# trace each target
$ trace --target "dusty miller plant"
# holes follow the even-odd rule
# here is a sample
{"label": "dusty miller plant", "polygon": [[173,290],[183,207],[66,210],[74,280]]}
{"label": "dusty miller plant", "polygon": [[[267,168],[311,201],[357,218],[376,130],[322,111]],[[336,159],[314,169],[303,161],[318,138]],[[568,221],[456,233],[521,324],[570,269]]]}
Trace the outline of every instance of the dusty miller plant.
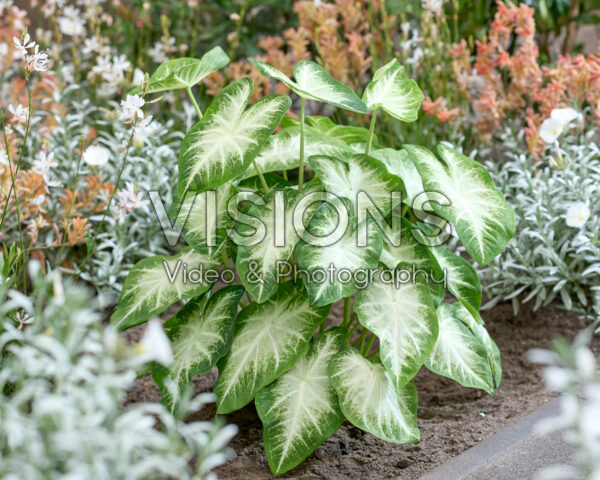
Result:
{"label": "dusty miller plant", "polygon": [[4,262],[0,259],[0,461],[0,478],[12,479],[72,478],[77,479],[162,479],[171,478],[192,479],[215,478],[211,470],[225,462],[231,453],[226,446],[236,431],[236,426],[223,426],[221,422],[203,421],[184,423],[183,418],[212,400],[212,394],[200,395],[193,399],[186,395],[174,414],[159,403],[133,404],[123,408],[123,403],[139,369],[147,362],[139,353],[139,347],[128,346],[113,327],[102,327],[100,313],[95,309],[86,289],[70,283],[63,284],[57,271],[42,276],[36,261],[30,270],[35,290],[29,298],[10,288],[11,279],[4,276]]}
{"label": "dusty miller plant", "polygon": [[[139,261],[128,276],[111,323],[122,330],[144,322],[181,299],[187,303],[164,324],[172,340],[175,360],[171,368],[154,367],[153,373],[168,405],[177,406],[179,393],[163,386],[167,379],[184,389],[192,377],[218,366],[219,374],[215,389],[219,414],[236,411],[254,400],[264,427],[265,452],[275,476],[296,466],[340,427],[344,419],[386,441],[401,443],[418,441],[417,394],[412,378],[423,365],[466,386],[493,392],[501,377],[499,352],[478,315],[482,293],[477,275],[467,260],[427,240],[451,221],[470,256],[485,265],[501,252],[515,231],[514,215],[483,166],[449,147],[438,146],[439,158],[426,148],[407,144],[399,151],[378,146],[375,133],[376,116],[386,114],[408,123],[416,120],[423,94],[395,60],[378,70],[361,98],[312,61],[300,61],[294,69],[294,81],[268,64],[253,61],[263,74],[285,84],[300,98],[299,121],[285,116],[292,103],[288,95],[269,95],[247,106],[254,85],[248,77],[225,86],[202,114],[190,87],[228,60],[217,48],[200,59],[180,59],[164,63],[149,80],[147,92],[186,88],[200,119],[186,134],[179,155],[176,220],[188,245],[172,257],[156,256]],[[306,100],[323,102],[358,114],[371,114],[370,130],[334,124],[328,117],[306,117]],[[445,275],[448,288],[458,302],[444,303],[444,286],[418,274],[398,288],[383,279],[414,267]],[[229,285],[214,291],[215,269],[228,266],[233,258],[242,285]],[[344,318],[335,326],[325,322],[332,303],[344,301]],[[317,273],[330,268],[346,274],[318,280]],[[374,279],[361,284],[360,273],[374,273]],[[420,193],[431,191],[431,202]],[[329,243],[332,231],[340,234]],[[420,206],[409,208],[420,198]]]}
{"label": "dusty miller plant", "polygon": [[[496,259],[481,270],[486,295],[490,298],[489,307],[502,300],[511,300],[516,313],[521,303],[533,301],[535,310],[556,300],[570,310],[575,310],[597,318],[600,313],[599,292],[600,276],[600,225],[597,220],[600,215],[600,148],[591,139],[598,132],[591,128],[586,134],[578,138],[571,136],[562,140],[560,146],[563,168],[551,167],[551,158],[558,156],[554,148],[540,163],[535,163],[529,154],[515,153],[519,146],[511,144],[513,136],[507,135],[504,144],[510,161],[499,163],[489,163],[488,166],[496,183],[514,209],[517,220],[517,234],[509,243],[504,255]],[[580,227],[567,226],[566,213],[576,203],[585,203],[589,209],[589,219]]]}
{"label": "dusty miller plant", "polygon": [[576,446],[577,452],[574,465],[558,465],[544,468],[536,477],[540,480],[552,479],[557,480],[585,479],[594,480],[600,477],[600,425],[598,421],[600,417],[600,379],[598,373],[597,360],[590,347],[594,328],[597,323],[579,333],[572,344],[560,337],[553,342],[553,350],[534,350],[529,352],[530,360],[545,364],[544,374],[546,385],[549,390],[561,393],[561,411],[559,416],[542,421],[537,428],[541,431],[564,430],[565,439]]}

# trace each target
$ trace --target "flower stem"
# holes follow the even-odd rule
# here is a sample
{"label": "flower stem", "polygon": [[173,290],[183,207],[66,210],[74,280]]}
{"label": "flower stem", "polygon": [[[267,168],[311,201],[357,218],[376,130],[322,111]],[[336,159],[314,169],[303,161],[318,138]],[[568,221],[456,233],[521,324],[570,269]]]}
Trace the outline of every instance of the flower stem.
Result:
{"label": "flower stem", "polygon": [[188,86],[186,89],[188,96],[190,99],[196,111],[198,117],[200,120],[203,116],[202,112],[197,102],[191,89],[192,88]]}
{"label": "flower stem", "polygon": [[369,131],[366,145],[365,154],[369,155],[371,147],[374,131],[378,110],[379,109],[375,109],[373,112],[370,123]]}
{"label": "flower stem", "polygon": [[350,325],[350,317],[351,309],[350,300],[351,296],[344,298],[344,305],[343,324],[341,324],[345,327],[349,327]]}
{"label": "flower stem", "polygon": [[301,98],[300,126],[300,154],[299,163],[298,186],[298,191],[301,192],[302,191],[304,175],[304,169],[305,131],[305,98]]}

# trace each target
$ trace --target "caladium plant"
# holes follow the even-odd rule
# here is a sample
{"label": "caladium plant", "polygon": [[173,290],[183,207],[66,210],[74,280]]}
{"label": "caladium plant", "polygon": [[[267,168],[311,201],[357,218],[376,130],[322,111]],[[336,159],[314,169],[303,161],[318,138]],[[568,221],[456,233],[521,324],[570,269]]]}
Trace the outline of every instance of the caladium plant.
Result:
{"label": "caladium plant", "polygon": [[[248,77],[234,82],[218,93],[185,136],[180,152],[175,221],[189,245],[172,257],[149,257],[135,266],[127,278],[112,323],[123,329],[145,322],[179,301],[184,307],[164,324],[175,351],[172,367],[155,366],[151,371],[163,394],[163,401],[174,408],[193,377],[217,367],[220,372],[214,390],[218,398],[218,413],[227,414],[253,402],[264,425],[264,448],[274,476],[298,465],[341,426],[344,420],[388,442],[419,442],[417,423],[417,390],[412,378],[424,367],[464,385],[493,393],[501,378],[500,353],[480,318],[481,286],[471,262],[434,241],[449,221],[472,259],[483,265],[502,252],[515,230],[514,214],[482,165],[450,147],[438,146],[436,154],[422,146],[406,145],[398,151],[379,145],[374,131],[379,110],[403,122],[415,121],[424,95],[395,59],[377,71],[361,98],[312,61],[301,61],[294,69],[294,80],[271,66],[256,60],[252,61],[264,75],[286,84],[301,99],[299,120],[286,115],[293,101],[286,95],[269,95],[247,106],[254,86]],[[185,87],[195,103],[191,89],[205,74],[227,64],[221,51],[214,49],[203,58],[168,61],[150,78],[147,93]],[[317,101],[361,115],[371,114],[370,129],[333,123],[329,118],[306,116],[306,101]],[[332,303],[343,302],[343,317],[328,316]],[[232,264],[240,284],[216,287],[233,281]]]}

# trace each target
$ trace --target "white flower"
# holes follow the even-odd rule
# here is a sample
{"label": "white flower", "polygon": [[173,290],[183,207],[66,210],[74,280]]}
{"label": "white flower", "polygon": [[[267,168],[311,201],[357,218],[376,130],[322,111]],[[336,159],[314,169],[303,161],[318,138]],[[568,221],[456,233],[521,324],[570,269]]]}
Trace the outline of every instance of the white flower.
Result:
{"label": "white flower", "polygon": [[28,49],[35,47],[35,42],[31,41],[30,43],[30,36],[27,32],[23,38],[22,42],[17,37],[13,37],[13,41],[16,49],[16,58],[21,58],[28,54]]}
{"label": "white flower", "polygon": [[581,202],[574,204],[567,210],[566,217],[566,222],[568,226],[572,227],[581,228],[585,224],[588,219],[590,215],[590,211],[588,207],[585,203]]}
{"label": "white flower", "polygon": [[41,72],[46,71],[49,63],[48,54],[45,52],[39,52],[39,45],[35,45],[34,54],[25,56],[25,69],[30,72],[36,71]]}
{"label": "white flower", "polygon": [[540,136],[545,143],[550,144],[554,144],[567,126],[575,119],[581,118],[581,114],[569,107],[565,108],[558,108],[551,111],[551,116],[543,121],[540,130]]}
{"label": "white flower", "polygon": [[9,166],[9,160],[5,150],[1,149],[0,150],[0,165]]}
{"label": "white flower", "polygon": [[144,81],[145,75],[143,71],[138,68],[135,68],[133,76],[133,84],[136,85],[142,85],[143,81]]}
{"label": "white flower", "polygon": [[151,138],[158,129],[158,125],[153,121],[152,116],[148,116],[138,123],[135,130],[134,135],[134,144],[136,148],[141,148],[144,144],[147,139]]}
{"label": "white flower", "polygon": [[138,95],[128,95],[126,99],[121,101],[121,111],[120,118],[126,122],[124,123],[133,123],[137,119],[141,119],[145,116],[141,108],[145,103],[144,99]]}
{"label": "white flower", "polygon": [[155,361],[165,366],[169,366],[173,360],[173,356],[171,346],[169,339],[165,333],[161,323],[158,319],[154,319],[149,322],[145,332],[140,341],[135,347],[135,352],[140,360],[146,362]]}
{"label": "white flower", "polygon": [[91,166],[98,167],[105,165],[108,161],[110,157],[110,152],[107,148],[100,146],[92,145],[85,150],[83,154],[83,159],[85,163]]}
{"label": "white flower", "polygon": [[8,122],[15,124],[22,124],[26,122],[28,112],[27,108],[18,103],[16,107],[9,103],[9,112],[13,115]]}
{"label": "white flower", "polygon": [[563,128],[563,124],[561,120],[552,117],[545,119],[542,123],[540,131],[540,136],[543,141],[548,144],[553,144],[558,138],[562,132]]}
{"label": "white flower", "polygon": [[440,16],[442,11],[443,1],[441,0],[422,0],[422,7],[426,10],[436,15],[436,16]]}
{"label": "white flower", "polygon": [[63,11],[63,16],[58,18],[58,23],[60,31],[65,35],[77,37],[83,36],[85,33],[85,18],[83,18],[79,10],[70,6],[66,6]]}

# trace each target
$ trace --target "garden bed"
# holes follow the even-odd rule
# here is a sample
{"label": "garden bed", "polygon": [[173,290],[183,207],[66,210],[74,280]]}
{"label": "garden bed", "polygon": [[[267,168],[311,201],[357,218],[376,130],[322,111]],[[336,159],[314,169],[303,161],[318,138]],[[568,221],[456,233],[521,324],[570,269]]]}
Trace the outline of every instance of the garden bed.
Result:
{"label": "garden bed", "polygon": [[[525,306],[515,318],[510,304],[501,304],[483,314],[488,330],[501,349],[503,372],[502,383],[493,397],[479,390],[465,388],[451,380],[431,373],[424,367],[414,380],[419,394],[419,426],[421,433],[421,442],[417,444],[398,445],[384,442],[346,422],[335,434],[298,467],[285,474],[280,478],[366,479],[401,478],[405,480],[416,479],[539,407],[555,396],[545,390],[540,368],[528,362],[525,355],[531,348],[547,348],[554,337],[561,335],[571,340],[587,324],[574,313],[550,307],[533,312]],[[241,432],[232,441],[231,445],[238,457],[216,470],[221,479],[265,479],[271,477],[262,444],[262,427],[253,403],[226,417],[227,422],[237,424]],[[129,402],[157,401],[160,395],[150,376],[139,379],[129,397]],[[194,379],[197,391],[210,391],[218,374],[214,369],[210,374]],[[215,405],[201,411],[202,418],[209,419],[216,413]],[[127,336],[136,337],[144,328],[137,327],[126,332]],[[341,305],[335,304],[329,318],[341,314]],[[598,338],[594,346],[596,351],[600,350]]]}

